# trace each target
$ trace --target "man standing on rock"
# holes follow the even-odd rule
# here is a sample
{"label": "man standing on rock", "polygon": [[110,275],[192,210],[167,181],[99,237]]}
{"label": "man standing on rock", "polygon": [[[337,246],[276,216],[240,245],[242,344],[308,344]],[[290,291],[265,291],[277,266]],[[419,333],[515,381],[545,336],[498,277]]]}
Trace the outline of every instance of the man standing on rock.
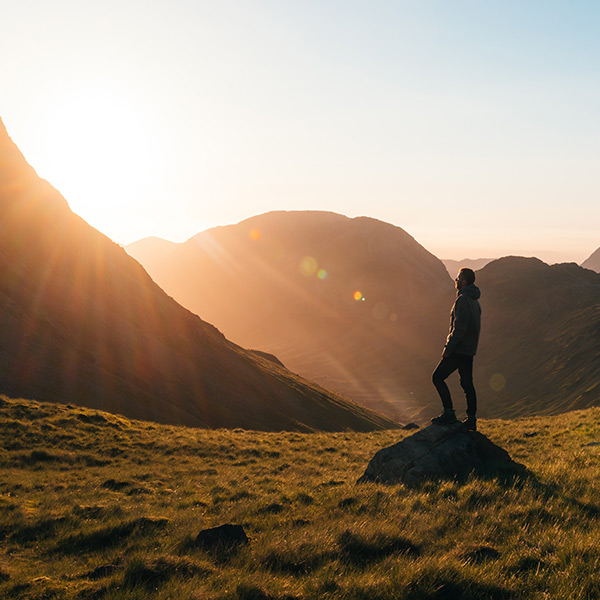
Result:
{"label": "man standing on rock", "polygon": [[433,374],[433,382],[440,396],[444,410],[442,414],[432,419],[432,423],[439,425],[449,424],[457,422],[449,389],[445,382],[449,375],[458,369],[460,378],[460,383],[466,397],[467,405],[467,417],[463,422],[467,429],[471,431],[476,431],[476,416],[477,402],[476,393],[473,382],[473,358],[476,353],[480,333],[481,321],[481,307],[478,299],[481,294],[479,288],[474,285],[475,277],[474,270],[467,268],[461,268],[455,282],[457,297],[451,312],[450,331],[443,352],[441,360]]}

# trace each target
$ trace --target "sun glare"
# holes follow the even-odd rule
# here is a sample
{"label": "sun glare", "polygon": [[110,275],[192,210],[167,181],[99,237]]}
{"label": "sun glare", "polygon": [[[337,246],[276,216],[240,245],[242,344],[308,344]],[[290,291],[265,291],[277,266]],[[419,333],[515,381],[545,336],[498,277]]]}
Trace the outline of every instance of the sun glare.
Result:
{"label": "sun glare", "polygon": [[145,191],[151,183],[156,169],[156,148],[149,125],[134,102],[125,97],[106,91],[76,91],[50,102],[36,134],[38,141],[34,165],[37,171],[63,194],[74,211],[100,230],[110,235],[120,221],[133,217],[143,211]]}

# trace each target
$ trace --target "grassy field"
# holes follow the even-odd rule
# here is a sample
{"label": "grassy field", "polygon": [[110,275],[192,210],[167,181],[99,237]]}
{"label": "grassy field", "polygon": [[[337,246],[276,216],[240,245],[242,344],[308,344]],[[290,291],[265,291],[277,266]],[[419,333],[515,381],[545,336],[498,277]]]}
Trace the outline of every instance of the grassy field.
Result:
{"label": "grassy field", "polygon": [[[310,434],[190,429],[155,425],[76,407],[3,398],[0,413],[0,598],[160,599],[185,600],[401,599],[600,598],[600,408],[553,417],[480,422],[480,430],[530,469],[532,477],[511,483],[473,478],[462,484],[451,481],[429,483],[419,488],[355,483],[374,452],[403,438],[407,432]],[[243,524],[251,543],[231,550],[203,550],[194,543],[199,530],[227,523]]]}

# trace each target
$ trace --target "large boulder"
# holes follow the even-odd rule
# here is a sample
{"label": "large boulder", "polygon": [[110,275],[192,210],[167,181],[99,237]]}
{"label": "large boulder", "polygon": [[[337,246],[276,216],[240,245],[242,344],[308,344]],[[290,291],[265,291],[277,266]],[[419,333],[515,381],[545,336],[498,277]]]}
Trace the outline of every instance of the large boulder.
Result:
{"label": "large boulder", "polygon": [[371,481],[389,484],[400,483],[415,485],[427,480],[450,479],[463,479],[472,473],[487,476],[512,476],[525,474],[526,470],[523,466],[513,461],[507,452],[480,433],[467,431],[461,422],[449,425],[432,425],[415,433],[396,444],[378,451],[370,461],[364,473],[358,481],[360,483]]}

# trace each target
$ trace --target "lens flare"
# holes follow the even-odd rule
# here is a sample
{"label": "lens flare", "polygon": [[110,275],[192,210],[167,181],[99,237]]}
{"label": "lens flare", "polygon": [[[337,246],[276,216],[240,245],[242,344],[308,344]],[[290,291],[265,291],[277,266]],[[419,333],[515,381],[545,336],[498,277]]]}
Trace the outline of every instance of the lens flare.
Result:
{"label": "lens flare", "polygon": [[260,240],[261,236],[261,232],[257,229],[252,229],[250,232],[250,237],[253,241],[257,241]]}
{"label": "lens flare", "polygon": [[490,381],[490,386],[493,391],[498,392],[504,389],[506,383],[506,379],[502,374],[496,373],[491,376]]}
{"label": "lens flare", "polygon": [[317,277],[321,280],[325,280],[328,276],[328,272],[324,269],[320,269],[317,274]]}
{"label": "lens flare", "polygon": [[364,300],[364,298],[361,292],[357,290],[357,291],[354,292],[353,297],[356,301]]}
{"label": "lens flare", "polygon": [[316,273],[318,266],[317,261],[313,257],[307,256],[301,260],[299,267],[301,273],[307,277],[308,277]]}

